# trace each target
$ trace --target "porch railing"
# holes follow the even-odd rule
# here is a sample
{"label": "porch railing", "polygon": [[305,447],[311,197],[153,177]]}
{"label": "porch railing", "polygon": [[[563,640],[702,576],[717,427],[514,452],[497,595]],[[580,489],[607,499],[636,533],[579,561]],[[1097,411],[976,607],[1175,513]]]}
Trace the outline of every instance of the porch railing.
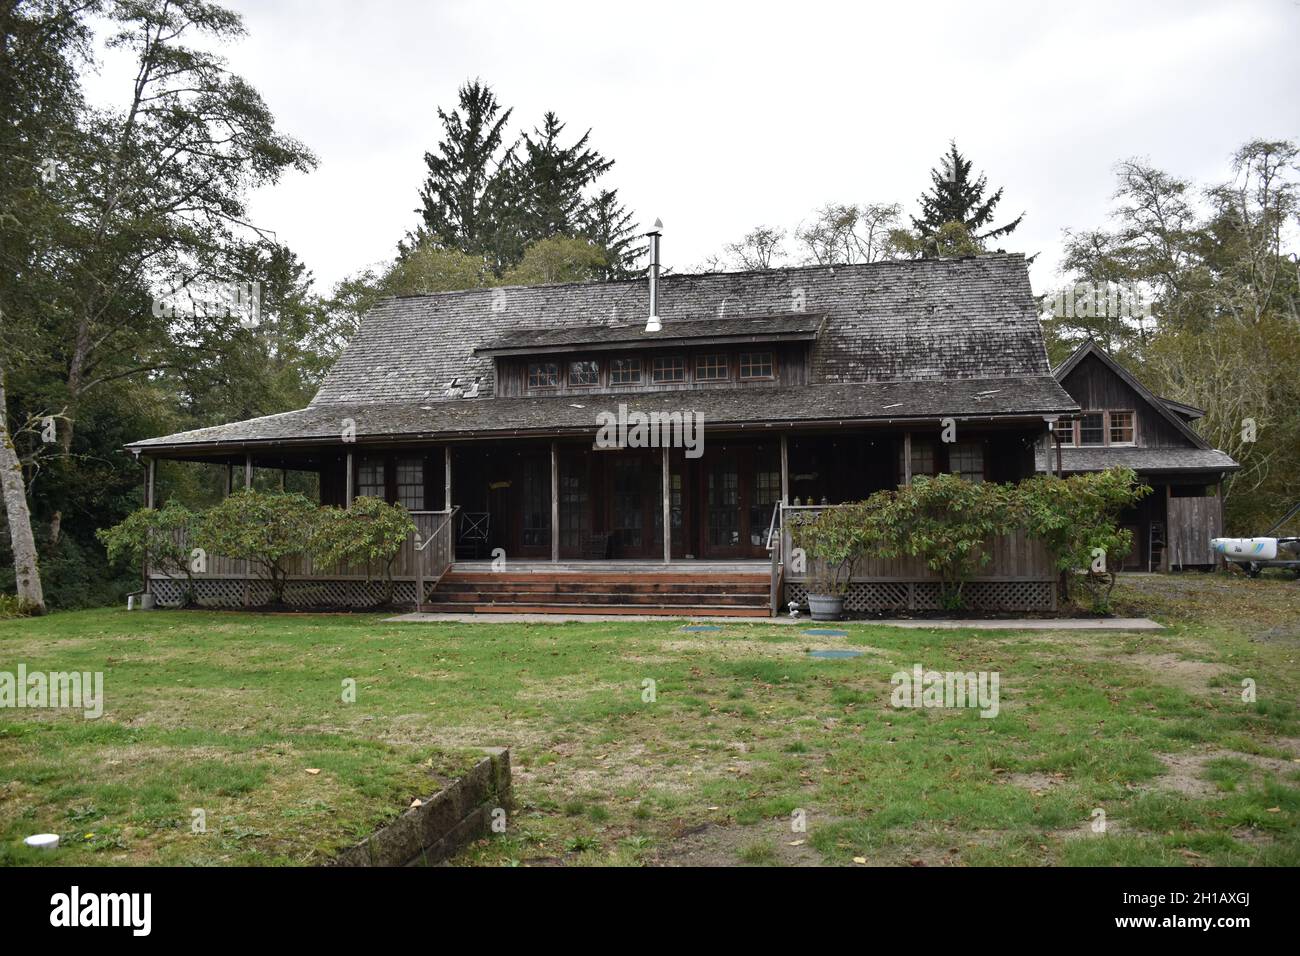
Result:
{"label": "porch railing", "polygon": [[771,614],[774,618],[779,613],[780,603],[783,596],[784,554],[782,539],[782,502],[777,502],[774,506],[766,540],[766,546],[770,556],[771,564],[770,592],[769,599]]}
{"label": "porch railing", "polygon": [[455,554],[455,542],[454,525],[459,506],[454,506],[449,509],[429,514],[437,520],[431,533],[421,542],[421,535],[418,529],[413,538],[413,561],[416,585],[414,603],[416,611],[425,601],[426,563],[435,587],[454,562]]}

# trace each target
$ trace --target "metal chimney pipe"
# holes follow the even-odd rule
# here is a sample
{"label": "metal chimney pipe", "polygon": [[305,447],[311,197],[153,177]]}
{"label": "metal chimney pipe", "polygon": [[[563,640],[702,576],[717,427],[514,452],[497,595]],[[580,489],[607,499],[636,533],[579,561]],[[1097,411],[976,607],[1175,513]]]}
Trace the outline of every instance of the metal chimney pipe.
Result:
{"label": "metal chimney pipe", "polygon": [[660,238],[663,225],[660,219],[656,219],[651,231],[645,234],[650,239],[649,250],[650,260],[648,273],[649,283],[649,316],[645,329],[647,333],[660,331],[662,327],[658,314],[658,286],[660,267]]}

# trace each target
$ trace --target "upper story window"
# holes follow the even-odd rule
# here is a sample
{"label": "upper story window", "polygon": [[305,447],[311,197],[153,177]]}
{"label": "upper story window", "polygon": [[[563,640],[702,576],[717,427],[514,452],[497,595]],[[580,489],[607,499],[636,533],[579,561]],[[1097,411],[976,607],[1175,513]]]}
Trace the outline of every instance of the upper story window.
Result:
{"label": "upper story window", "polygon": [[739,373],[741,379],[774,378],[774,365],[772,352],[767,352],[741,352],[739,360]]}
{"label": "upper story window", "polygon": [[684,358],[678,356],[674,357],[657,357],[653,360],[652,373],[652,380],[656,383],[680,383],[686,381],[686,366]]}
{"label": "upper story window", "polygon": [[539,363],[530,363],[528,367],[527,383],[529,389],[540,388],[554,388],[558,386],[559,372],[558,362],[541,362]]}
{"label": "upper story window", "polygon": [[[924,475],[932,476],[936,474],[936,465],[935,444],[932,440],[913,437],[911,444],[911,473],[912,477]],[[903,484],[906,476],[904,466],[904,448],[900,443],[898,455],[898,483]]]}
{"label": "upper story window", "polygon": [[628,385],[641,384],[642,367],[640,358],[616,358],[610,361],[609,381],[611,385]]}
{"label": "upper story window", "polygon": [[1110,411],[1109,416],[1109,441],[1111,445],[1133,444],[1135,440],[1134,413],[1130,411]]}
{"label": "upper story window", "polygon": [[1130,410],[1115,411],[1087,411],[1063,433],[1063,443],[1079,447],[1096,447],[1108,445],[1131,445],[1135,443],[1135,413]]}
{"label": "upper story window", "polygon": [[1077,444],[1084,446],[1096,446],[1103,445],[1105,432],[1104,423],[1104,413],[1097,412],[1095,413],[1085,413],[1078,424]]}
{"label": "upper story window", "polygon": [[594,360],[576,360],[569,363],[568,381],[570,386],[586,387],[599,385],[599,363]]}
{"label": "upper story window", "polygon": [[728,379],[729,369],[728,355],[724,354],[705,354],[697,357],[695,367],[695,378],[697,382],[721,381]]}

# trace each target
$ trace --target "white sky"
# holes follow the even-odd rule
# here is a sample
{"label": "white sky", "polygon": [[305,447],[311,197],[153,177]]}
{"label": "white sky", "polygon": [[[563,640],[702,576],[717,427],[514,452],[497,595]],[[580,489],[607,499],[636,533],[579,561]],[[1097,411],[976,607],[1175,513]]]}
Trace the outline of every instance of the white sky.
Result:
{"label": "white sky", "polygon": [[[1028,2],[764,3],[466,0],[225,0],[244,14],[249,37],[224,51],[232,66],[263,94],[283,130],[304,142],[321,160],[316,172],[289,176],[253,198],[252,219],[278,233],[314,271],[321,291],[348,273],[391,257],[396,243],[415,224],[424,155],[438,140],[435,106],[454,107],[457,86],[476,75],[493,86],[503,104],[516,108],[511,124],[531,127],[552,108],[575,134],[591,126],[593,146],[617,162],[606,178],[641,222],[664,219],[664,264],[689,268],[760,223],[791,228],[826,201],[900,201],[910,213],[950,137],[1004,195],[999,222],[1025,211],[1026,219],[1004,247],[1041,256],[1034,268],[1035,291],[1045,292],[1056,274],[1062,228],[1103,225],[1119,159],[1143,155],[1173,173],[1205,182],[1226,176],[1230,152],[1247,139],[1299,137],[1300,5],[1296,0],[1249,2]],[[107,68],[91,88],[96,99],[123,99],[128,88]]]}

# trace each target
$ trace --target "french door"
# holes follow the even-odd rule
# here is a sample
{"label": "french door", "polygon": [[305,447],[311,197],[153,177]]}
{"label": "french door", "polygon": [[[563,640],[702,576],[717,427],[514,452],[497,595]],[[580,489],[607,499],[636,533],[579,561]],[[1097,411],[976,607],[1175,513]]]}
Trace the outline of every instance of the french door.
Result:
{"label": "french door", "polygon": [[764,444],[740,446],[706,451],[701,474],[701,556],[714,559],[736,559],[766,557],[766,538],[773,509],[781,494],[779,452],[776,447]]}

